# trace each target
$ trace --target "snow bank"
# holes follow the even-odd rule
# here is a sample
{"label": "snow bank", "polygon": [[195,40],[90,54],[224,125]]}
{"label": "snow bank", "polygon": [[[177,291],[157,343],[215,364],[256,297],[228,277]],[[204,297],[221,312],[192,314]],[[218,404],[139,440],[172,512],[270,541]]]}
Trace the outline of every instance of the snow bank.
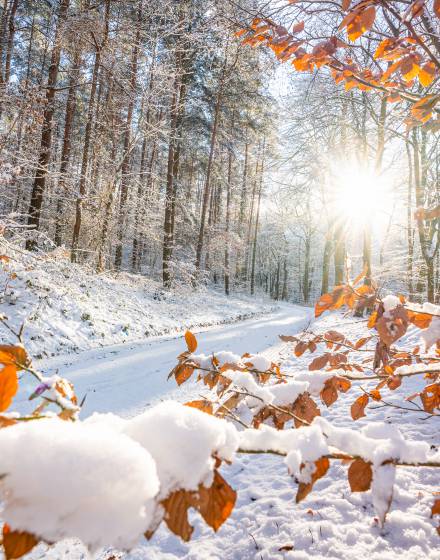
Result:
{"label": "snow bank", "polygon": [[148,452],[128,437],[99,425],[65,422],[57,419],[36,421],[13,426],[0,431],[0,473],[6,475],[0,484],[0,489],[4,505],[3,516],[12,528],[28,531],[50,542],[72,537],[79,538],[93,550],[109,544],[121,549],[133,547],[151,521],[154,508],[154,499],[159,489],[159,483],[154,462]]}
{"label": "snow bank", "polygon": [[[11,325],[18,328],[26,319],[25,344],[30,354],[36,358],[139,340],[153,336],[179,333],[187,329],[194,329],[241,320],[274,310],[277,306],[268,300],[244,295],[226,297],[221,291],[202,289],[196,290],[181,286],[169,291],[164,291],[160,283],[140,275],[125,273],[110,273],[98,274],[92,269],[55,258],[38,258],[13,251],[10,246],[3,247],[0,239],[0,253],[13,257],[9,263],[0,265],[0,284],[7,287],[0,306],[0,313],[10,318]],[[7,340],[10,336],[0,324],[0,335]],[[16,275],[12,280],[10,274]]]}

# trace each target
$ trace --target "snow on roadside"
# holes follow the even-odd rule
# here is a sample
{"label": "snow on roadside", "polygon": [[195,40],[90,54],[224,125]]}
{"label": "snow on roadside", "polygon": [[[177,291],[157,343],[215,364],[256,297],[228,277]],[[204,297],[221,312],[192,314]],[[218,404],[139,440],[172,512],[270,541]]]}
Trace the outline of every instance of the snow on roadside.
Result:
{"label": "snow on roadside", "polygon": [[[195,329],[243,320],[276,309],[276,305],[268,300],[250,297],[244,295],[227,297],[220,290],[194,289],[190,286],[181,286],[172,291],[165,292],[159,283],[141,276],[127,273],[97,273],[91,269],[72,264],[61,257],[43,259],[17,253],[12,254],[8,248],[9,263],[0,262],[0,314],[6,315],[13,326],[18,327],[26,319],[25,340],[28,350],[36,359],[115,344],[138,341],[152,336],[174,334],[187,329]],[[10,334],[0,325],[0,338],[3,342],[10,341]],[[7,251],[0,246],[0,254]]]}

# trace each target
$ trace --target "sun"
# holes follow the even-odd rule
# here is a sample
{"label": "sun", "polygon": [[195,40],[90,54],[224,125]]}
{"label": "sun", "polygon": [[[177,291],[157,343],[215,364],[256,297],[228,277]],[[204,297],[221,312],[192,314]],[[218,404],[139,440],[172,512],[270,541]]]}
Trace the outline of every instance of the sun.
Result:
{"label": "sun", "polygon": [[388,190],[387,185],[383,178],[373,170],[354,164],[341,164],[339,169],[333,171],[331,181],[331,203],[334,213],[342,219],[349,221],[354,225],[363,225],[372,220],[374,213],[383,211],[383,204],[388,194]]}

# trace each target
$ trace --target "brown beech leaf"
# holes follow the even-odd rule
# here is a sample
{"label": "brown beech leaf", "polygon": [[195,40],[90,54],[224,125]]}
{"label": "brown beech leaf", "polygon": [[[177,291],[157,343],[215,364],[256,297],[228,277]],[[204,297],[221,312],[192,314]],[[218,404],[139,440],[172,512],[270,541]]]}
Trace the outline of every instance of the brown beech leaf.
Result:
{"label": "brown beech leaf", "polygon": [[367,405],[369,401],[369,399],[368,395],[363,394],[355,400],[353,404],[351,406],[351,415],[354,421],[360,418],[365,416],[365,408]]}
{"label": "brown beech leaf", "polygon": [[416,312],[411,310],[407,310],[408,318],[410,322],[416,326],[421,329],[427,329],[430,325],[432,320],[432,316],[428,314],[420,312]]}
{"label": "brown beech leaf", "polygon": [[180,385],[185,382],[190,378],[194,371],[194,368],[184,363],[181,363],[176,366],[172,372],[178,385]]}
{"label": "brown beech leaf", "polygon": [[[303,393],[296,399],[293,405],[292,409],[292,413],[297,417],[304,420],[306,423],[310,424],[316,416],[320,416],[320,411],[314,400],[310,397],[308,393]],[[296,417],[294,420],[295,427],[298,428],[306,424],[301,422]]]}
{"label": "brown beech leaf", "polygon": [[440,408],[440,383],[432,383],[434,384],[427,385],[424,389],[420,394],[420,398],[422,402],[424,410],[429,413],[433,413],[435,408]]}
{"label": "brown beech leaf", "polygon": [[238,403],[244,398],[243,395],[237,394],[239,393],[235,393],[232,395],[225,401],[219,406],[216,412],[216,416],[223,417],[230,410],[231,410],[235,409]]}
{"label": "brown beech leaf", "polygon": [[200,484],[198,495],[197,504],[196,506],[206,523],[216,531],[217,531],[230,515],[234,507],[236,500],[236,493],[216,470],[214,473],[214,479],[211,487],[207,488]]}
{"label": "brown beech leaf", "polygon": [[335,383],[335,377],[326,380],[323,388],[320,393],[321,401],[328,407],[332,405],[338,398],[338,394],[337,389]]}
{"label": "brown beech leaf", "polygon": [[438,499],[436,499],[431,509],[431,517],[433,517],[435,515],[440,515],[440,498]]}
{"label": "brown beech leaf", "polygon": [[7,365],[15,365],[18,371],[23,368],[19,366],[27,366],[29,362],[29,359],[25,350],[22,346],[6,345],[0,345],[0,364]]}
{"label": "brown beech leaf", "polygon": [[393,375],[389,377],[386,382],[388,387],[390,390],[394,390],[398,388],[401,385],[402,381],[400,376],[398,375]]}
{"label": "brown beech leaf", "polygon": [[205,413],[213,415],[213,407],[212,403],[206,400],[196,400],[185,403],[185,406],[195,408]]}
{"label": "brown beech leaf", "polygon": [[11,560],[20,558],[29,552],[38,544],[39,540],[32,534],[25,532],[11,530],[9,526],[6,523],[3,528],[3,546],[6,560]]}
{"label": "brown beech leaf", "polygon": [[335,379],[335,384],[338,390],[344,393],[348,391],[351,387],[351,383],[350,380],[340,376],[335,376],[334,381]]}
{"label": "brown beech leaf", "polygon": [[10,364],[4,366],[0,371],[0,412],[6,411],[9,407],[18,389],[17,366]]}
{"label": "brown beech leaf", "polygon": [[325,332],[323,336],[326,341],[337,343],[344,342],[345,338],[343,334],[333,330],[328,330],[330,331]]}
{"label": "brown beech leaf", "polygon": [[360,339],[355,343],[354,347],[357,351],[359,349],[367,343],[372,337],[364,337]]}
{"label": "brown beech leaf", "polygon": [[376,401],[380,401],[382,398],[380,392],[376,389],[372,390],[371,390],[369,394],[372,399]]}
{"label": "brown beech leaf", "polygon": [[0,415],[0,428],[4,428],[15,424],[17,423],[17,420],[13,418],[11,418],[4,416]]}
{"label": "brown beech leaf", "polygon": [[286,544],[288,545],[284,545],[279,548],[278,551],[282,552],[285,551],[285,552],[294,550],[294,545]]}
{"label": "brown beech leaf", "polygon": [[319,370],[324,368],[327,364],[329,361],[330,356],[329,352],[324,354],[316,357],[309,365],[308,369],[311,371]]}
{"label": "brown beech leaf", "polygon": [[361,459],[355,459],[351,464],[348,470],[348,479],[350,486],[352,492],[364,492],[370,489],[372,480],[372,469],[371,464],[366,462]]}
{"label": "brown beech leaf", "polygon": [[389,347],[406,333],[408,327],[409,321],[408,315],[406,309],[401,305],[398,306],[383,314],[376,322],[375,326],[381,340]]}
{"label": "brown beech leaf", "polygon": [[186,542],[190,540],[192,534],[194,529],[190,524],[188,520],[188,509],[192,506],[193,496],[191,492],[182,489],[172,493],[164,500],[161,503],[165,511],[164,519],[170,531],[179,536]]}
{"label": "brown beech leaf", "polygon": [[196,351],[197,347],[197,342],[196,338],[193,333],[188,330],[185,333],[185,339],[188,349],[190,353],[194,353]]}
{"label": "brown beech leaf", "polygon": [[297,342],[298,340],[298,338],[294,336],[288,335],[279,335],[279,337],[282,341],[287,342]]}
{"label": "brown beech leaf", "polygon": [[329,459],[325,457],[321,457],[321,458],[314,462],[315,466],[315,472],[311,476],[311,482],[307,483],[300,482],[298,488],[296,499],[296,503],[298,503],[304,499],[308,495],[312,489],[315,482],[324,476],[328,470],[330,464]]}
{"label": "brown beech leaf", "polygon": [[375,326],[377,319],[378,315],[377,311],[374,311],[370,316],[367,325],[368,328],[372,328]]}
{"label": "brown beech leaf", "polygon": [[303,341],[299,341],[297,345],[295,347],[294,352],[296,357],[300,357],[306,351],[308,347],[308,343]]}

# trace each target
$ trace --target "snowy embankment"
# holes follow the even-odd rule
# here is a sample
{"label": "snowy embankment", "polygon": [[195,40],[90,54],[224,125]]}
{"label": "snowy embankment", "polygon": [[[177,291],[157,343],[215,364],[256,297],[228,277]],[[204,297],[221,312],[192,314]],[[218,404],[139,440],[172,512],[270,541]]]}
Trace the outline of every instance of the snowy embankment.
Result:
{"label": "snowy embankment", "polygon": [[[172,291],[165,292],[159,283],[140,276],[126,273],[97,273],[91,269],[71,264],[60,254],[52,254],[45,259],[13,251],[0,245],[0,255],[5,254],[9,259],[0,261],[0,314],[6,315],[13,326],[18,328],[25,321],[24,335],[27,349],[36,359],[116,344],[144,340],[152,336],[177,334],[187,329],[198,330],[206,327],[239,321],[273,311],[277,306],[267,299],[238,296],[227,297],[218,291],[181,286]],[[10,340],[10,334],[0,325],[0,337],[3,341]]]}

